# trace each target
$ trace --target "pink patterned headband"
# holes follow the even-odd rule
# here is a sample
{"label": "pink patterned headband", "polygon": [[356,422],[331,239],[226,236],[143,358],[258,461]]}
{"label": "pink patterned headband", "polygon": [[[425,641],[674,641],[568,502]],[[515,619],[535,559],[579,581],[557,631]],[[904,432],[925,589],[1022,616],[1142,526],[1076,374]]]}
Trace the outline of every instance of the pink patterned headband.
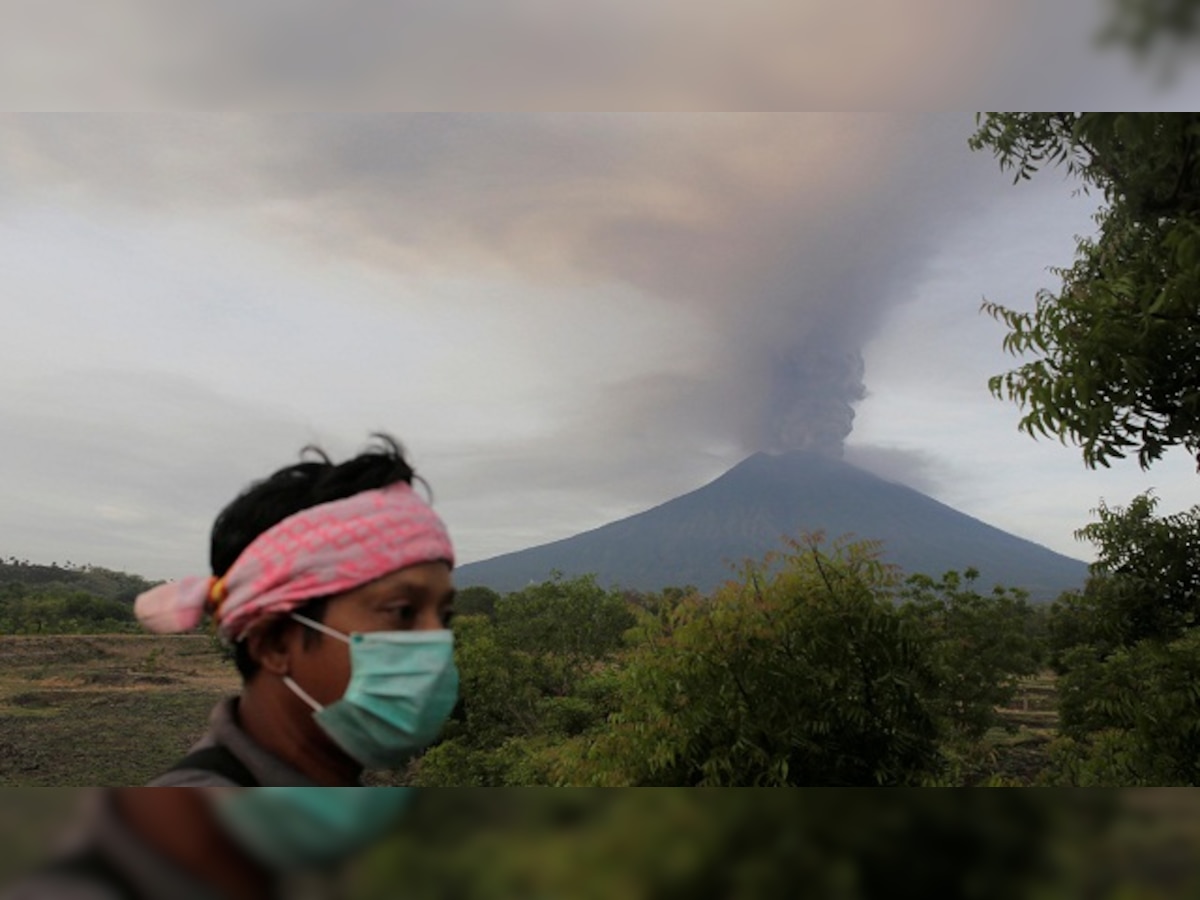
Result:
{"label": "pink patterned headband", "polygon": [[206,611],[213,613],[223,637],[237,642],[255,621],[269,615],[289,612],[312,598],[345,592],[397,570],[423,562],[444,561],[453,566],[453,548],[443,522],[408,484],[402,482],[305,509],[279,522],[255,538],[221,579],[192,576],[155,587],[137,597],[134,614],[148,630],[163,633],[190,631],[198,625]]}

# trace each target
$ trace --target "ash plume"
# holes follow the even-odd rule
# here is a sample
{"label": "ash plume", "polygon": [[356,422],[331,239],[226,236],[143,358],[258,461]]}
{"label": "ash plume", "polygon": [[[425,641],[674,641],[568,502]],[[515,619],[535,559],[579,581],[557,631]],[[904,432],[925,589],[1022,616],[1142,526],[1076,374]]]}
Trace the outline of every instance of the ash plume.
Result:
{"label": "ash plume", "polygon": [[845,440],[852,431],[855,414],[852,405],[866,396],[863,356],[856,350],[839,350],[820,346],[817,341],[811,341],[792,350],[776,361],[772,371],[772,389],[768,412],[769,416],[763,449],[772,452],[810,451],[838,458],[842,456]]}
{"label": "ash plume", "polygon": [[[482,321],[498,326],[464,353],[495,353],[491,371],[517,370],[536,359],[539,391],[571,390],[570,399],[545,400],[552,425],[533,443],[514,433],[510,454],[543,471],[574,460],[573,471],[616,471],[653,453],[670,460],[703,446],[776,451],[806,449],[837,456],[854,423],[854,404],[865,396],[862,348],[880,329],[888,309],[908,300],[941,236],[997,182],[972,177],[991,162],[969,159],[970,114],[438,115],[5,116],[0,165],[27,186],[21,201],[86,210],[114,205],[133,208],[150,221],[190,220],[225,225],[290,254],[298,267],[345,262],[367,267],[396,289],[395,307],[416,322],[451,316],[464,333]],[[449,312],[431,303],[426,285],[465,278],[479,287]],[[481,439],[469,449],[497,455],[496,441]],[[606,291],[622,293],[624,306],[613,313]]]}

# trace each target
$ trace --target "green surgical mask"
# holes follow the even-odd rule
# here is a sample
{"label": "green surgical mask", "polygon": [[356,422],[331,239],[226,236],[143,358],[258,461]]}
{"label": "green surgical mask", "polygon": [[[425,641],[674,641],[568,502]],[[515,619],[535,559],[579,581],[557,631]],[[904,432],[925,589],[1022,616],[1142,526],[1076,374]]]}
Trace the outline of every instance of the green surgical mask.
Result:
{"label": "green surgical mask", "polygon": [[343,697],[324,708],[286,675],[283,679],[290,689],[313,708],[316,722],[350,756],[367,768],[398,768],[435,740],[457,703],[459,678],[453,657],[453,636],[450,630],[369,632],[347,635],[295,613],[296,621],[350,644],[351,676]]}
{"label": "green surgical mask", "polygon": [[250,856],[271,869],[282,871],[325,868],[344,861],[376,841],[390,830],[406,808],[411,792],[404,788],[255,787],[214,793],[213,800],[215,813],[227,832]]}

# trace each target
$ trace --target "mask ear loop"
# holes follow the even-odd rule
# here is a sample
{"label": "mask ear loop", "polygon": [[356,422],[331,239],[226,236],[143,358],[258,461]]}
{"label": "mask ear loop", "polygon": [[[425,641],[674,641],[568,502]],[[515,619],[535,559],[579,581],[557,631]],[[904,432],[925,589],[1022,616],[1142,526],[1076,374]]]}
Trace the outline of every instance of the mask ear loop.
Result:
{"label": "mask ear loop", "polygon": [[307,626],[349,644],[353,643],[350,638],[344,634],[320,622],[308,618],[296,613],[291,613],[289,617]]}
{"label": "mask ear loop", "polygon": [[[349,644],[353,642],[347,636],[321,623],[296,613],[290,613],[291,618],[305,625]],[[295,694],[316,712],[320,712],[325,708],[320,704],[305,691],[304,691],[290,676],[286,675],[281,679]]]}
{"label": "mask ear loop", "polygon": [[321,712],[324,708],[313,698],[306,692],[289,676],[286,675],[281,678],[287,687],[317,713]]}

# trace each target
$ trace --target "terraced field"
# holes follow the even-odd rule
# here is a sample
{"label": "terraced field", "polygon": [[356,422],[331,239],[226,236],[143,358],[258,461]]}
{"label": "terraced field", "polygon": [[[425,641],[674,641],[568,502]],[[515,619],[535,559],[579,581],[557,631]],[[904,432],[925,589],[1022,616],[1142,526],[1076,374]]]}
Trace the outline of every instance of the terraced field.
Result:
{"label": "terraced field", "polygon": [[985,737],[994,750],[995,774],[1028,785],[1034,784],[1048,762],[1047,752],[1058,725],[1057,700],[1053,673],[1046,672],[1024,681],[1012,705],[998,711],[1010,730],[995,729]]}

